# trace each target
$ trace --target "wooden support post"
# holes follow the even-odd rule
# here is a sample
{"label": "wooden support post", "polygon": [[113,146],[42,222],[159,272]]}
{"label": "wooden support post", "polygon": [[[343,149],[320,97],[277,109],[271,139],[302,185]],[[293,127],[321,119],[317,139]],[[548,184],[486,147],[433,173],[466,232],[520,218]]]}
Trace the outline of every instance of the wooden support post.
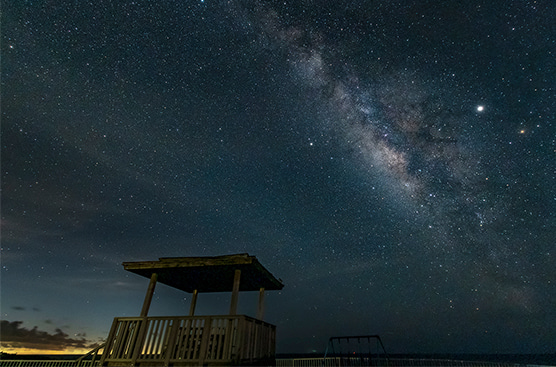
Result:
{"label": "wooden support post", "polygon": [[149,323],[146,314],[142,320],[137,321],[138,329],[137,334],[133,335],[134,340],[131,341],[130,345],[132,346],[131,353],[131,359],[130,366],[137,366],[136,362],[140,355],[142,354],[145,340],[149,326]]}
{"label": "wooden support post", "polygon": [[230,308],[230,315],[236,315],[237,311],[237,309],[239,290],[240,282],[241,270],[237,269],[236,268],[234,276],[234,280],[232,294]]}
{"label": "wooden support post", "polygon": [[152,273],[150,281],[142,309],[140,316],[142,317],[146,317],[148,313],[154,292],[158,276],[158,274],[156,273]]}
{"label": "wooden support post", "polygon": [[163,356],[165,352],[165,357],[164,366],[170,366],[170,358],[175,358],[176,352],[176,348],[180,348],[177,340],[177,336],[180,329],[180,320],[174,319],[172,322],[171,326],[169,325],[170,330],[168,340],[164,346],[165,350],[163,350],[162,354]]}
{"label": "wooden support post", "polygon": [[201,332],[200,341],[198,363],[199,366],[207,365],[209,364],[205,364],[205,360],[208,359],[208,348],[211,341],[212,316],[206,316],[204,322],[204,326]]}
{"label": "wooden support post", "polygon": [[198,294],[198,290],[196,288],[193,292],[192,297],[189,314],[189,316],[194,316],[194,314],[196,306],[197,298]]}
{"label": "wooden support post", "polygon": [[261,287],[259,291],[258,305],[257,318],[257,319],[262,320],[263,320],[264,312],[264,304],[265,288],[263,287]]}
{"label": "wooden support post", "polygon": [[108,337],[106,341],[105,348],[106,348],[101,355],[100,366],[104,366],[105,360],[108,358],[114,358],[114,355],[110,353],[116,348],[114,348],[116,331],[118,323],[118,319],[114,318]]}

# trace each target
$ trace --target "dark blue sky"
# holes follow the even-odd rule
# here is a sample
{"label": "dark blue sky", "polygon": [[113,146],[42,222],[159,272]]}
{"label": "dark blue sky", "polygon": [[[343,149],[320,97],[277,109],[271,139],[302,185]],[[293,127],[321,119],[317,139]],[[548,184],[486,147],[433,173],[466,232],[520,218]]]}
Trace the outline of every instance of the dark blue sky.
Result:
{"label": "dark blue sky", "polygon": [[[106,337],[113,317],[138,315],[148,281],[123,270],[121,262],[173,256],[211,256],[249,252],[286,284],[284,290],[268,294],[267,320],[278,326],[277,352],[324,351],[329,336],[379,334],[391,352],[555,353],[556,292],[554,267],[556,227],[556,78],[556,5],[551,1],[332,1],[204,1],[2,2],[2,252],[2,348],[84,348]],[[186,315],[190,296],[160,285],[150,314]],[[226,312],[229,295],[200,297],[198,313]],[[255,314],[256,295],[242,295],[240,311]],[[38,334],[56,343],[34,343]]]}

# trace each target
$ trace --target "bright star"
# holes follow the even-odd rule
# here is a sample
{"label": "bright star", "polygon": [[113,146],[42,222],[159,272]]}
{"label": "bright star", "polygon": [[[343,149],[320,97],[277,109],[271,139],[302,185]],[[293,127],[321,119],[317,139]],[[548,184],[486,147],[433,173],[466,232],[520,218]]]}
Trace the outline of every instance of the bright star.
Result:
{"label": "bright star", "polygon": [[484,106],[482,105],[478,105],[480,106],[476,106],[478,107],[476,108],[478,112],[483,112],[484,110]]}

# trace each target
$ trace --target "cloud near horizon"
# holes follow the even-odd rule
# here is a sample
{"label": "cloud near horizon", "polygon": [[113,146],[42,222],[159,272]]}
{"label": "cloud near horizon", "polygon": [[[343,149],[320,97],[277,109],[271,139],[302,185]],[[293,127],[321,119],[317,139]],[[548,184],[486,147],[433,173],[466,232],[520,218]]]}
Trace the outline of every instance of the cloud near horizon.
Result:
{"label": "cloud near horizon", "polygon": [[21,326],[24,321],[14,321],[0,320],[0,344],[3,349],[18,350],[24,350],[53,351],[58,352],[62,351],[75,350],[92,349],[96,347],[99,343],[94,343],[84,338],[85,334],[78,334],[79,338],[71,338],[59,328],[56,328],[54,334],[39,330],[37,326],[30,329]]}

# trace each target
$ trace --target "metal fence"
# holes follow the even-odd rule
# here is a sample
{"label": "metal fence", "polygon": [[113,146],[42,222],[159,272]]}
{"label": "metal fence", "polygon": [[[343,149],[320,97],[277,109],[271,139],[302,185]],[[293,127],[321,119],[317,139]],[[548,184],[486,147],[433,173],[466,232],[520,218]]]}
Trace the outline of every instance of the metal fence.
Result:
{"label": "metal fence", "polygon": [[[327,358],[300,358],[276,359],[276,367],[337,367],[360,366],[387,367],[556,367],[556,366],[538,365],[512,363],[490,362],[472,361],[441,359],[397,358],[376,358],[371,361],[363,360],[359,358],[338,358],[331,357]],[[82,360],[84,361],[70,360],[0,360],[0,367],[100,367],[100,361]]]}
{"label": "metal fence", "polygon": [[525,367],[549,367],[551,366],[528,365],[516,363],[489,362],[441,359],[397,358],[376,358],[372,359],[364,358],[351,358],[330,357],[326,358],[302,358],[280,359],[276,359],[276,367],[338,367],[361,366],[384,367]]}
{"label": "metal fence", "polygon": [[0,360],[0,367],[96,367],[101,365],[98,360],[94,362],[90,361],[83,361],[79,362],[75,360]]}

